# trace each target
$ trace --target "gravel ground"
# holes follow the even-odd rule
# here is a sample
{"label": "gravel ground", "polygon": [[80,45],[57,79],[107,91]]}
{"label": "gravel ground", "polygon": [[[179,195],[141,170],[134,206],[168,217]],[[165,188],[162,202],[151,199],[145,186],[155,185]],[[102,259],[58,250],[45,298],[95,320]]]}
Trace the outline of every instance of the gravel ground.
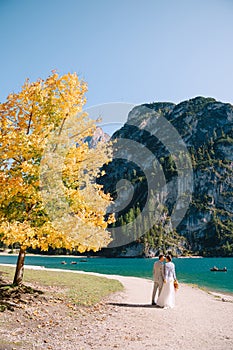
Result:
{"label": "gravel ground", "polygon": [[93,307],[78,307],[64,300],[53,297],[54,288],[43,288],[44,294],[24,294],[14,311],[6,310],[0,314],[0,350],[26,349],[83,350],[93,349],[110,350],[114,349],[145,350],[167,349],[184,350],[200,349],[209,350],[233,350],[233,329],[232,325],[233,305],[233,300],[232,296],[215,295],[188,285],[182,285],[176,296],[176,307],[172,309],[163,309],[150,305],[152,286],[152,281],[132,277],[108,276],[112,278],[117,278],[124,284],[125,290],[109,297]]}

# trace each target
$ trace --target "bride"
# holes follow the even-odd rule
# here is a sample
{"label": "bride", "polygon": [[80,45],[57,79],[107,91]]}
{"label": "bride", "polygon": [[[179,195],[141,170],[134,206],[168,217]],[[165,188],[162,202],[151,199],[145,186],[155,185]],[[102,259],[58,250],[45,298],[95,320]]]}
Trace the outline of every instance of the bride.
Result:
{"label": "bride", "polygon": [[172,259],[171,255],[167,255],[166,258],[165,270],[164,275],[164,282],[161,293],[160,294],[158,298],[157,303],[158,306],[168,308],[168,307],[173,308],[175,305],[175,295],[174,280],[176,280],[175,266],[173,262],[172,264]]}

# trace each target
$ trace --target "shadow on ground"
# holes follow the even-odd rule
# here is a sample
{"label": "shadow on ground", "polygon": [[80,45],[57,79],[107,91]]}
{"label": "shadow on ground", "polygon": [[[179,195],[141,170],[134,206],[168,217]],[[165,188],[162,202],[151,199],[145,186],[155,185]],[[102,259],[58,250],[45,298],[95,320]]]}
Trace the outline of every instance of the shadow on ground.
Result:
{"label": "shadow on ground", "polygon": [[107,303],[110,305],[124,307],[140,308],[160,308],[159,306],[150,304],[135,304],[123,303],[119,303],[109,302],[111,303]]}
{"label": "shadow on ground", "polygon": [[6,282],[3,276],[6,273],[4,273],[0,271],[0,312],[2,312],[6,310],[14,311],[16,307],[17,308],[18,308],[23,304],[27,304],[30,299],[35,298],[44,293],[41,291],[28,286],[23,285],[17,286],[10,284]]}

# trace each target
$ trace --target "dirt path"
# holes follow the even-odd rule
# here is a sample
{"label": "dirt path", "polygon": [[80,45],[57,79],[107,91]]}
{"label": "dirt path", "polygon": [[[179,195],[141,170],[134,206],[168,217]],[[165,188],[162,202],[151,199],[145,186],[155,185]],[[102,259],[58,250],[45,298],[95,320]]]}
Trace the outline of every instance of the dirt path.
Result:
{"label": "dirt path", "polygon": [[0,349],[29,349],[83,350],[93,349],[110,350],[115,349],[150,350],[159,349],[190,350],[194,349],[215,350],[233,350],[233,298],[226,296],[222,301],[222,296],[215,296],[192,286],[182,285],[176,296],[176,307],[172,309],[161,309],[150,305],[152,286],[152,281],[133,277],[109,276],[109,278],[118,278],[124,285],[126,291],[113,295],[102,303],[91,308],[81,309],[68,304],[61,300],[55,300],[39,296],[37,303],[29,303],[22,309],[18,309],[14,312],[7,311],[0,315]]}

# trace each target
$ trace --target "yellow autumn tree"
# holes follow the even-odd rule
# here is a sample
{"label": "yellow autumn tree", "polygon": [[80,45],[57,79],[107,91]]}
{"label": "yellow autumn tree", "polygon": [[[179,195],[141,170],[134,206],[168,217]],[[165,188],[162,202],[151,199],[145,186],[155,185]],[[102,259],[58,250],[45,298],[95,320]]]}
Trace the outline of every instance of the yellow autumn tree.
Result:
{"label": "yellow autumn tree", "polygon": [[17,243],[20,247],[14,280],[14,284],[21,284],[23,276],[25,255],[27,247],[38,248],[45,251],[50,247],[57,248],[76,249],[81,252],[92,250],[96,251],[110,243],[110,236],[106,229],[109,222],[114,219],[110,216],[106,217],[106,212],[111,200],[96,183],[95,178],[100,176],[100,169],[103,164],[110,161],[111,155],[108,147],[100,142],[95,149],[90,149],[85,141],[87,136],[92,136],[95,130],[95,122],[81,111],[85,102],[86,83],[80,80],[76,74],[67,74],[60,77],[55,71],[45,80],[39,80],[32,83],[27,80],[19,93],[11,93],[5,102],[0,105],[0,231],[1,239],[5,244],[10,245]]}

